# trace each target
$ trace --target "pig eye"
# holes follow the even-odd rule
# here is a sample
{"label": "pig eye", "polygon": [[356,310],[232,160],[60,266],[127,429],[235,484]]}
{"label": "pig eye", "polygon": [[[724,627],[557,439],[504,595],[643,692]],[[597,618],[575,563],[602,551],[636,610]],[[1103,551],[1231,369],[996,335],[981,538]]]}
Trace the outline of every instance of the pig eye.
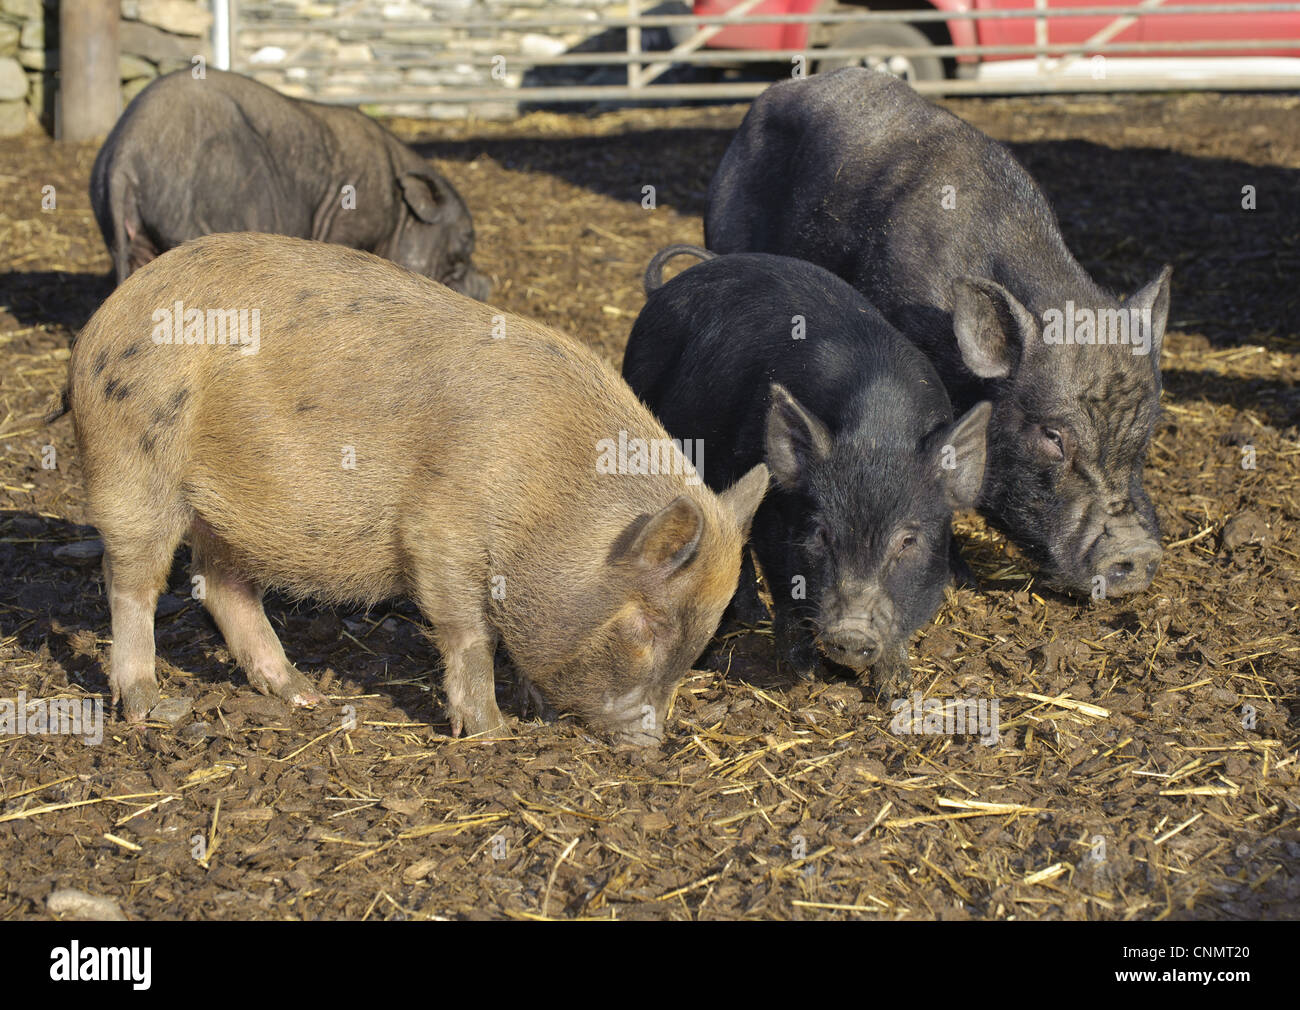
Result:
{"label": "pig eye", "polygon": [[901,538],[898,549],[900,553],[914,546],[917,542],[917,538],[915,534],[908,533]]}
{"label": "pig eye", "polygon": [[1047,455],[1058,461],[1063,461],[1066,457],[1065,440],[1060,431],[1049,427],[1041,427],[1041,444]]}

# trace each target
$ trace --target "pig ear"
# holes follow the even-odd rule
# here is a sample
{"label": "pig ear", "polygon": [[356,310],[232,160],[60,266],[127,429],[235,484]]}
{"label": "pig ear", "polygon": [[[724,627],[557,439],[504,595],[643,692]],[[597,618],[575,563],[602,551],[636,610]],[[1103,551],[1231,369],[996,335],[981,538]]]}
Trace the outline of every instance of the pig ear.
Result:
{"label": "pig ear", "polygon": [[1151,357],[1154,364],[1158,369],[1163,337],[1167,321],[1170,299],[1170,282],[1172,270],[1171,265],[1165,265],[1154,279],[1130,298],[1127,305],[1140,311],[1149,308],[1151,323]]}
{"label": "pig ear", "polygon": [[434,223],[438,222],[441,205],[446,202],[447,197],[444,184],[434,176],[407,171],[398,177],[404,200],[415,216],[426,223]]}
{"label": "pig ear", "polygon": [[773,382],[770,387],[771,402],[766,429],[766,457],[773,476],[779,485],[787,489],[793,489],[799,486],[809,464],[814,461],[826,458],[831,451],[832,437],[821,421],[804,409],[782,385]]}
{"label": "pig ear", "polygon": [[992,281],[970,277],[960,277],[954,283],[953,325],[963,360],[969,370],[981,378],[1004,378],[1012,373],[1023,355],[1038,337],[1038,328],[1029,312],[1009,291]]}
{"label": "pig ear", "polygon": [[987,451],[987,429],[992,409],[990,401],[982,401],[973,407],[953,424],[934,436],[934,464],[944,487],[949,508],[957,509],[972,508],[976,503],[983,485]]}
{"label": "pig ear", "polygon": [[768,488],[770,474],[767,466],[760,463],[753,468],[738,481],[720,494],[720,500],[735,518],[743,539],[748,538],[751,521]]}
{"label": "pig ear", "polygon": [[695,556],[704,526],[703,513],[697,504],[686,495],[680,495],[653,516],[636,520],[624,531],[612,554],[612,559],[666,576],[687,565]]}

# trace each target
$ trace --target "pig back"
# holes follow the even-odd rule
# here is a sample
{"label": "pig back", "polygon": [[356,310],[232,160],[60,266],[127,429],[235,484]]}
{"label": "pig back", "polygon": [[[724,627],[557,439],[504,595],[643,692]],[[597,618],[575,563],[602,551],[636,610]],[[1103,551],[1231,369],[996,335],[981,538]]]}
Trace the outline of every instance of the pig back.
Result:
{"label": "pig back", "polygon": [[755,101],[711,181],[706,219],[707,246],[715,252],[766,251],[807,259],[850,281],[896,326],[938,360],[950,355],[953,280],[964,275],[987,277],[1015,288],[1029,304],[1032,292],[1054,290],[1063,274],[1089,282],[1065,245],[1046,196],[1006,148],[950,112],[935,105],[893,76],[851,67],[810,78],[776,83]]}

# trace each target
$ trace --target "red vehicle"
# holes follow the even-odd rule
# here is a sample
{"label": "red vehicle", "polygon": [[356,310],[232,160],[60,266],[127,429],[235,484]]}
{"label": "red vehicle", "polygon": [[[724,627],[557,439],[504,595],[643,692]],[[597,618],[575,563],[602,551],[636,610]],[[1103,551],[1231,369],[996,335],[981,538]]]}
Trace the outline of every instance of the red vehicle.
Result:
{"label": "red vehicle", "polygon": [[[1157,57],[1156,70],[1168,74],[1171,59],[1201,64],[1205,57],[1300,57],[1300,13],[1148,15],[1124,20],[1117,17],[1051,17],[1050,10],[1075,7],[1134,7],[1138,0],[1046,0],[1048,43],[1085,43],[1104,33],[1098,43],[1126,43],[1192,41],[1222,41],[1223,49],[1188,51],[1133,51],[1106,57],[1108,61],[1123,59],[1133,73]],[[914,48],[935,45],[1034,45],[1036,29],[1033,17],[1022,19],[961,20],[847,25],[768,24],[725,28],[706,43],[709,47],[751,50],[841,48],[876,45]],[[1034,10],[1034,0],[892,0],[858,4],[829,0],[762,0],[747,15],[923,10],[928,11]],[[908,80],[936,80],[946,76],[1012,76],[978,72],[994,61],[1033,61],[1030,54],[946,57],[896,54],[857,60],[833,59],[819,61],[814,69],[821,71],[853,63],[884,69]],[[722,15],[742,0],[694,0],[695,15]],[[1233,40],[1274,40],[1279,40],[1277,49],[1232,49]],[[1228,0],[1165,0],[1171,6],[1232,2]]]}

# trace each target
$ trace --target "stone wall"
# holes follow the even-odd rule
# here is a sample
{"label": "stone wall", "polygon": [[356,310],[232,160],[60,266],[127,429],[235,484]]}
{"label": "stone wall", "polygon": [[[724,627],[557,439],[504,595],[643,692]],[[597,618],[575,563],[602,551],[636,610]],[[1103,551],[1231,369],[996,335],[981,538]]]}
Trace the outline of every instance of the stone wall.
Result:
{"label": "stone wall", "polygon": [[[58,0],[0,0],[0,135],[12,135],[36,123],[51,131],[54,125],[54,98],[59,57],[58,34]],[[159,74],[192,65],[194,57],[210,58],[209,36],[212,19],[207,0],[122,0],[122,17],[119,28],[120,68],[123,105]]]}
{"label": "stone wall", "polygon": [[[520,57],[543,57],[583,50],[623,50],[625,31],[604,29],[601,19],[628,15],[627,0],[273,0],[242,3],[237,63],[251,75],[289,94],[329,101],[394,92],[409,96],[398,102],[369,102],[367,112],[423,118],[507,118],[518,114],[518,104],[509,95],[522,84],[606,84],[626,81],[623,68],[548,68],[532,71],[520,62]],[[458,87],[502,90],[504,101],[487,103],[427,102],[411,92]],[[348,27],[321,32],[310,31],[311,24],[344,19],[356,22],[419,22],[398,27]],[[571,17],[580,23],[541,29],[519,25],[526,19]],[[305,29],[261,29],[258,24],[269,19],[299,21]],[[451,20],[492,21],[491,26],[478,28],[451,27]],[[646,48],[666,39],[666,32],[644,32]],[[278,69],[277,64],[297,61],[327,65]],[[689,13],[689,5],[678,1],[674,13]],[[433,65],[431,58],[451,60],[449,65]],[[490,60],[501,57],[495,77]],[[642,11],[652,6],[653,0],[642,3]]]}
{"label": "stone wall", "polygon": [[[622,67],[526,69],[519,58],[589,50],[622,50],[625,32],[603,28],[601,18],[627,14],[627,0],[249,0],[240,3],[235,58],[238,69],[293,96],[351,102],[362,96],[402,95],[399,101],[370,103],[366,110],[381,114],[445,118],[473,115],[495,119],[517,115],[519,104],[507,96],[522,84],[618,84],[626,79]],[[0,135],[15,134],[37,123],[52,131],[58,58],[58,0],[0,0]],[[192,63],[199,56],[210,61],[211,0],[121,0],[120,35],[122,99],[124,105],[155,77]],[[500,88],[504,101],[485,104],[421,101],[419,91],[447,87]],[[525,18],[569,16],[580,18],[580,25],[539,30],[519,26]],[[667,47],[666,31],[643,32],[646,49]],[[447,23],[454,18],[493,21],[483,28],[454,28]],[[352,22],[349,27],[312,31],[311,26],[329,21]],[[673,13],[689,11],[683,0],[667,0]],[[295,22],[291,28],[265,27],[270,19]],[[431,54],[452,59],[449,65],[431,66]],[[503,57],[496,77],[488,60]],[[385,27],[381,22],[419,22],[415,25]],[[375,27],[355,27],[363,22],[380,23]]]}

